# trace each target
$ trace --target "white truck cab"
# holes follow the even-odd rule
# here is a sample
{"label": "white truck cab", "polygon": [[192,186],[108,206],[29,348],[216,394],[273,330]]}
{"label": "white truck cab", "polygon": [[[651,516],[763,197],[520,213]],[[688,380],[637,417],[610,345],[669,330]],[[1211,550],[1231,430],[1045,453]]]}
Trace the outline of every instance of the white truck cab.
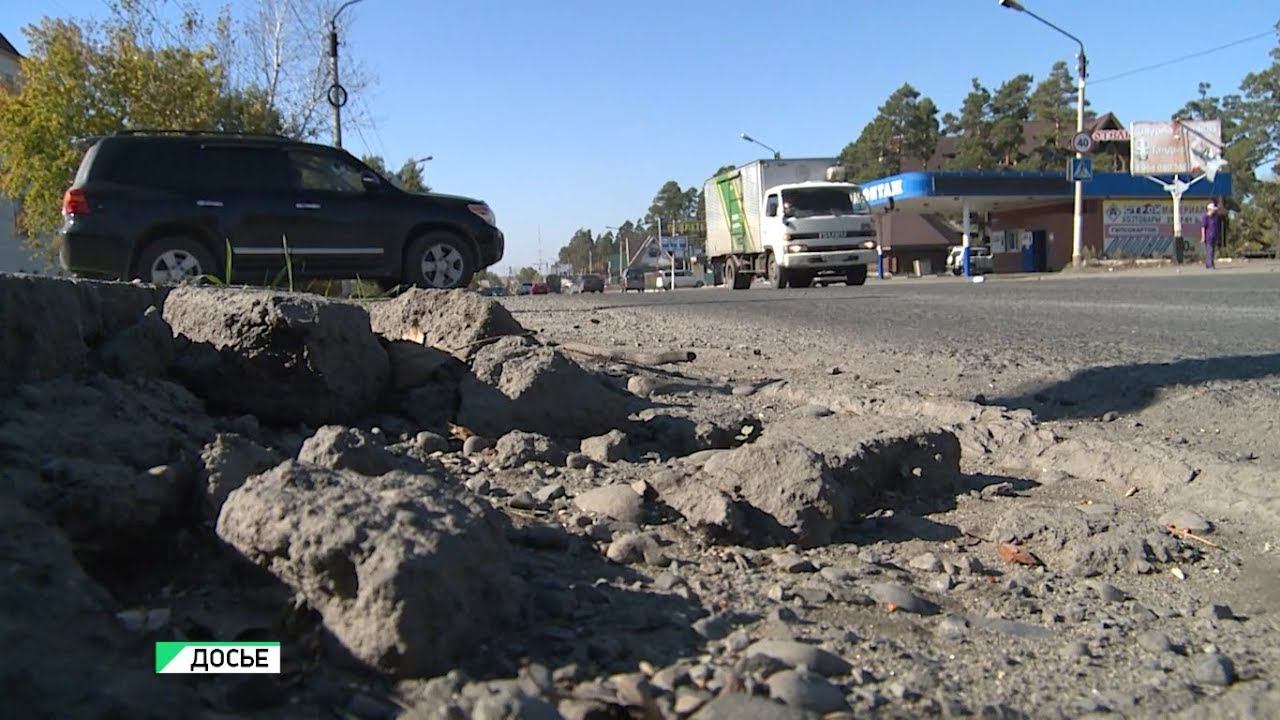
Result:
{"label": "white truck cab", "polygon": [[759,160],[711,179],[704,189],[707,224],[707,253],[716,272],[736,289],[745,289],[757,275],[768,278],[776,288],[808,287],[816,280],[839,280],[851,285],[864,285],[869,267],[877,261],[877,236],[869,205],[858,186],[844,181],[843,169],[829,159],[787,160]]}

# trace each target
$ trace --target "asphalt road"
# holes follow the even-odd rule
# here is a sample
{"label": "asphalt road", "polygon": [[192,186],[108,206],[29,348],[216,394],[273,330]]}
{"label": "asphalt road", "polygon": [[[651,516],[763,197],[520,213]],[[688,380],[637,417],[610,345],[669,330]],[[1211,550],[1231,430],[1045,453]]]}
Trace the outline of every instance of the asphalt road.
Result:
{"label": "asphalt road", "polygon": [[1072,367],[1177,361],[1186,358],[1222,358],[1280,353],[1280,264],[1267,263],[1210,272],[1197,268],[1082,274],[1008,277],[988,276],[982,284],[955,278],[869,280],[867,286],[777,290],[762,282],[745,291],[711,288],[644,293],[512,298],[510,304],[516,312],[593,307],[614,309],[631,308],[659,320],[722,324],[728,332],[750,334],[750,328],[794,328],[854,346],[866,343],[926,353],[1011,351],[1030,359],[1041,358]]}

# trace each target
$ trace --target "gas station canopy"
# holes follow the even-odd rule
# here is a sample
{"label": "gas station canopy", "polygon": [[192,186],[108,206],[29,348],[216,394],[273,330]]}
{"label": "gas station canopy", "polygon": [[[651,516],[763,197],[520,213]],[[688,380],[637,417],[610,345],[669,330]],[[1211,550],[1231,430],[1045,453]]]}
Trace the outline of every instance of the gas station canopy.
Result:
{"label": "gas station canopy", "polygon": [[[960,212],[967,206],[971,212],[980,213],[1036,207],[1070,201],[1074,192],[1073,183],[1067,180],[1064,172],[1040,171],[920,171],[903,173],[862,183],[861,188],[871,208],[891,209],[913,213],[937,213]],[[1152,179],[1166,180],[1169,176],[1153,178],[1122,173],[1095,173],[1092,180],[1083,182],[1084,199],[1160,198],[1166,195],[1165,189]],[[1228,197],[1231,193],[1230,173],[1219,173],[1213,182],[1204,179],[1191,186],[1186,193],[1187,197]]]}

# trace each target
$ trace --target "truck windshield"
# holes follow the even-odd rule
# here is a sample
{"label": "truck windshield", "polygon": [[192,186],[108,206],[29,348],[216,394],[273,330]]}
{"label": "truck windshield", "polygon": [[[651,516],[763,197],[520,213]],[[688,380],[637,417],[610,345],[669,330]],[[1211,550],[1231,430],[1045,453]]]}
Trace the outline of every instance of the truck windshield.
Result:
{"label": "truck windshield", "polygon": [[860,192],[833,187],[807,188],[784,190],[782,194],[785,217],[806,217],[830,215],[865,214],[870,212],[869,207]]}

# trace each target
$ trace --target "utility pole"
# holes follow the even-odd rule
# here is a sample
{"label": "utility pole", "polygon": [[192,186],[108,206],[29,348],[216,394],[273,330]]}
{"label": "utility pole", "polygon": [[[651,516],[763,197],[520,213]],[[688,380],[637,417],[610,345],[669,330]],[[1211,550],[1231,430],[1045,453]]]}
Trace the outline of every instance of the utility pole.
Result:
{"label": "utility pole", "polygon": [[348,7],[363,0],[349,0],[339,7],[329,21],[329,54],[332,83],[328,91],[328,100],[333,109],[333,134],[335,147],[342,148],[341,117],[341,108],[347,103],[348,97],[346,89],[341,85],[339,73],[337,21],[340,14]]}
{"label": "utility pole", "polygon": [[[1087,61],[1084,44],[1080,39],[1024,7],[1018,0],[997,0],[1000,6],[1014,11],[1024,13],[1077,43],[1079,49],[1077,71],[1077,135],[1084,131],[1084,114]],[[1073,234],[1072,263],[1077,269],[1083,265],[1082,239],[1083,207],[1083,181],[1075,179],[1074,186]],[[1078,151],[1074,154],[1077,159],[1083,158],[1083,153]]]}

